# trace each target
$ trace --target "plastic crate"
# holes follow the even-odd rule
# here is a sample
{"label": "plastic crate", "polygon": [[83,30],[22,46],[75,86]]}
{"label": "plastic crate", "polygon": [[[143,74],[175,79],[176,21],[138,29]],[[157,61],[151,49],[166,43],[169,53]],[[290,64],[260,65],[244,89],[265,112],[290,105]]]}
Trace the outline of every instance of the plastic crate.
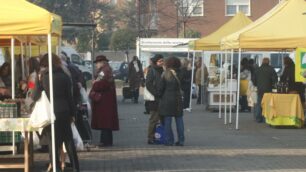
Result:
{"label": "plastic crate", "polygon": [[[12,134],[14,134],[10,131],[8,132],[0,132],[0,144],[11,144],[12,142]],[[21,142],[21,132],[15,132],[15,143],[17,143]]]}

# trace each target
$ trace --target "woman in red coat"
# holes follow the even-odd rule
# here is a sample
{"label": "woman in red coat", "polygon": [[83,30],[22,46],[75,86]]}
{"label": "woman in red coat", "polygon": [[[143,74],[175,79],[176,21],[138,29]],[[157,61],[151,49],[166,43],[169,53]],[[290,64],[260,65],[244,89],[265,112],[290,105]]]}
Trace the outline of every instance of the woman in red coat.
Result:
{"label": "woman in red coat", "polygon": [[117,107],[116,90],[115,84],[111,68],[108,63],[108,59],[103,55],[101,55],[96,57],[95,63],[97,72],[96,73],[92,88],[89,95],[91,99],[92,109],[92,119],[91,124],[92,128],[97,130],[101,130],[100,142],[99,147],[109,146],[113,146],[113,138],[112,131],[119,130],[119,124]]}

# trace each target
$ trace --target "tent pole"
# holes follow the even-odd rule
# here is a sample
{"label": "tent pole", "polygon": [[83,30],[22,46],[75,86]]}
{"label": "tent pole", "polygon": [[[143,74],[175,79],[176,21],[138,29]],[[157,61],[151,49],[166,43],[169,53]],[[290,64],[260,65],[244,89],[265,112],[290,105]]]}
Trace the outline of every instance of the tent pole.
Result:
{"label": "tent pole", "polygon": [[221,108],[222,104],[221,106],[222,100],[221,102],[222,94],[221,90],[222,80],[222,55],[219,54],[220,59],[220,63],[219,78],[219,114],[218,118],[221,119],[222,117],[222,106]]}
{"label": "tent pole", "polygon": [[204,51],[202,51],[201,56],[202,56],[201,59],[201,105],[203,105],[204,101],[203,97],[204,99],[204,89],[205,85],[203,84],[205,84],[204,71]]}
{"label": "tent pole", "polygon": [[24,64],[25,66],[24,59],[24,54],[25,56],[23,44],[24,43],[20,42],[21,43],[20,48],[21,46],[21,62],[22,76],[22,80],[25,80],[25,67]]}
{"label": "tent pole", "polygon": [[52,61],[52,47],[51,34],[48,34],[48,55],[49,67],[48,65],[49,71],[49,81],[50,99],[51,121],[51,125],[52,143],[52,158],[53,172],[56,172],[56,168],[55,155],[56,154],[55,149],[55,137],[54,120],[54,106],[53,89],[53,84]]}
{"label": "tent pole", "polygon": [[233,60],[234,52],[232,48],[231,53],[231,67],[230,71],[231,69],[230,73],[231,72],[230,76],[231,74],[230,78],[231,76],[230,89],[230,107],[229,122],[231,125],[232,121],[232,109],[233,95],[232,97],[233,91]]}
{"label": "tent pole", "polygon": [[31,42],[29,42],[29,55],[30,59],[32,56],[32,52],[31,47],[32,49],[31,44]]}
{"label": "tent pole", "polygon": [[93,62],[95,59],[95,29],[93,29],[92,34],[92,48],[91,59],[92,73],[92,82],[94,80],[95,66]]}
{"label": "tent pole", "polygon": [[[194,70],[194,60],[193,58],[192,65],[192,73],[191,80],[190,91],[191,89],[190,93],[190,97],[189,108],[188,107],[189,112],[191,112],[192,106],[192,89],[193,83],[194,77],[193,79],[194,72],[193,68]],[[190,57],[190,52],[188,47],[188,61]]]}
{"label": "tent pole", "polygon": [[226,67],[228,59],[228,53],[229,52],[225,51],[225,69],[224,67],[225,73],[225,88],[224,93],[225,91],[224,102],[224,106],[225,104],[224,109],[224,123],[226,126],[227,122],[227,91],[228,87],[227,83],[228,85],[227,80],[227,69]]}
{"label": "tent pole", "polygon": [[192,88],[194,80],[194,75],[195,69],[194,71],[195,65],[195,49],[193,52],[192,65],[192,69],[191,84],[191,96],[189,110],[190,108],[189,112],[191,112],[192,108]]}
{"label": "tent pole", "polygon": [[238,74],[237,81],[237,99],[236,104],[237,102],[236,108],[237,106],[236,113],[236,130],[240,129],[239,128],[239,105],[240,89],[240,78],[241,62],[240,64],[241,58],[241,48],[239,48],[238,64],[238,69],[237,76]]}
{"label": "tent pole", "polygon": [[[14,54],[15,54],[14,50],[15,40],[14,38],[11,38],[11,76],[12,74],[11,87],[12,91],[11,93],[12,99],[15,99],[15,85],[14,87],[15,83],[15,64],[14,66],[15,59]],[[15,149],[15,133],[16,132],[12,131],[12,149],[13,147],[12,154],[14,155],[16,154]]]}
{"label": "tent pole", "polygon": [[15,54],[14,50],[15,40],[14,38],[11,38],[11,66],[12,80],[11,79],[12,90],[11,95],[12,93],[12,99],[15,99],[15,64],[14,66],[15,62],[15,57],[14,53]]}

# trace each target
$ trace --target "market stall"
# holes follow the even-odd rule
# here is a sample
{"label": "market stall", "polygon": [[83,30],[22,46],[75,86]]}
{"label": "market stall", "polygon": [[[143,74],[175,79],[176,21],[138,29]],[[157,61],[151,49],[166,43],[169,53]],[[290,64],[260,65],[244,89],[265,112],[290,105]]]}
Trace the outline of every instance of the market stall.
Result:
{"label": "market stall", "polygon": [[[288,50],[294,50],[299,47],[306,47],[306,30],[304,29],[306,26],[306,15],[304,15],[306,7],[306,2],[303,0],[283,0],[276,6],[263,16],[254,22],[242,29],[222,39],[221,44],[222,49],[233,50],[238,50],[239,54],[239,62],[241,59],[241,50],[259,50],[270,51],[277,50],[281,51]],[[240,128],[239,127],[239,113],[237,108],[236,119],[236,129]],[[238,67],[238,72],[240,69],[240,64]],[[238,75],[238,80],[240,80],[240,75]]]}
{"label": "market stall", "polygon": [[[38,39],[41,40],[46,40],[42,42],[48,46],[49,62],[49,69],[52,70],[52,61],[51,56],[52,50],[51,41],[52,37],[61,37],[62,25],[61,17],[51,13],[46,10],[35,5],[27,1],[21,0],[8,1],[4,0],[0,0],[1,4],[0,9],[0,36],[11,36],[10,42],[11,42],[11,57],[12,71],[12,99],[15,99],[15,85],[14,70],[15,66],[14,55],[15,39],[19,37],[24,36],[29,43],[34,42]],[[51,115],[52,133],[52,143],[54,148],[55,143],[54,126],[54,120],[53,115]],[[53,87],[52,72],[49,72],[50,94],[53,95]],[[53,98],[51,95],[50,98],[51,114],[54,114],[53,109]],[[55,164],[55,153],[53,149],[53,161]],[[24,131],[27,138],[27,130],[23,129]],[[9,130],[13,131],[16,129],[12,128]],[[26,167],[24,171],[27,171]],[[27,159],[25,157],[25,162]]]}
{"label": "market stall", "polygon": [[[220,42],[222,38],[230,34],[235,32],[244,27],[250,24],[252,21],[246,16],[243,13],[239,12],[231,19],[217,30],[209,35],[198,40],[190,41],[189,44],[190,49],[195,50],[202,50],[204,54],[202,58],[204,59],[205,53],[215,51],[214,53],[209,53],[217,57],[218,55],[220,60],[219,62],[220,66],[216,66],[216,64],[212,62],[217,60],[210,61],[208,66],[209,72],[209,81],[207,90],[208,92],[208,109],[219,109],[219,118],[221,118],[222,108],[223,106],[224,110],[224,115],[225,123],[227,123],[227,117],[226,112],[227,112],[226,108],[232,109],[232,106],[236,105],[237,80],[233,79],[233,69],[231,64],[231,70],[228,70],[229,64],[234,62],[232,57],[230,60],[229,55],[233,56],[233,52],[221,52]],[[231,109],[230,114],[229,121],[231,124]],[[222,59],[224,59],[224,65],[222,65]],[[204,62],[204,60],[201,61]]]}
{"label": "market stall", "polygon": [[293,126],[301,128],[304,124],[304,111],[300,98],[298,94],[284,94],[270,93],[266,93],[263,98],[261,103],[262,105],[262,113],[265,118],[267,124],[271,125],[272,126]]}

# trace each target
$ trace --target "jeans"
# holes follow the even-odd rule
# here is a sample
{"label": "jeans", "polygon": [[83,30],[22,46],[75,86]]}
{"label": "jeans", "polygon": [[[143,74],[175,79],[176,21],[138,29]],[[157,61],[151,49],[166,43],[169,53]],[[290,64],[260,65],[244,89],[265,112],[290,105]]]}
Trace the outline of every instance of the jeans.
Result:
{"label": "jeans", "polygon": [[[164,120],[165,138],[165,143],[166,145],[170,145],[174,144],[174,137],[172,129],[172,116],[166,116],[165,118],[164,116]],[[184,139],[185,141],[184,134],[184,128],[183,117],[181,116],[177,117],[173,117],[175,118],[177,133],[178,139],[178,143],[183,144],[184,144]]]}
{"label": "jeans", "polygon": [[258,93],[256,107],[255,113],[256,113],[255,117],[257,122],[262,123],[260,122],[264,122],[264,117],[263,119],[262,112],[261,103],[263,96],[263,94]]}

